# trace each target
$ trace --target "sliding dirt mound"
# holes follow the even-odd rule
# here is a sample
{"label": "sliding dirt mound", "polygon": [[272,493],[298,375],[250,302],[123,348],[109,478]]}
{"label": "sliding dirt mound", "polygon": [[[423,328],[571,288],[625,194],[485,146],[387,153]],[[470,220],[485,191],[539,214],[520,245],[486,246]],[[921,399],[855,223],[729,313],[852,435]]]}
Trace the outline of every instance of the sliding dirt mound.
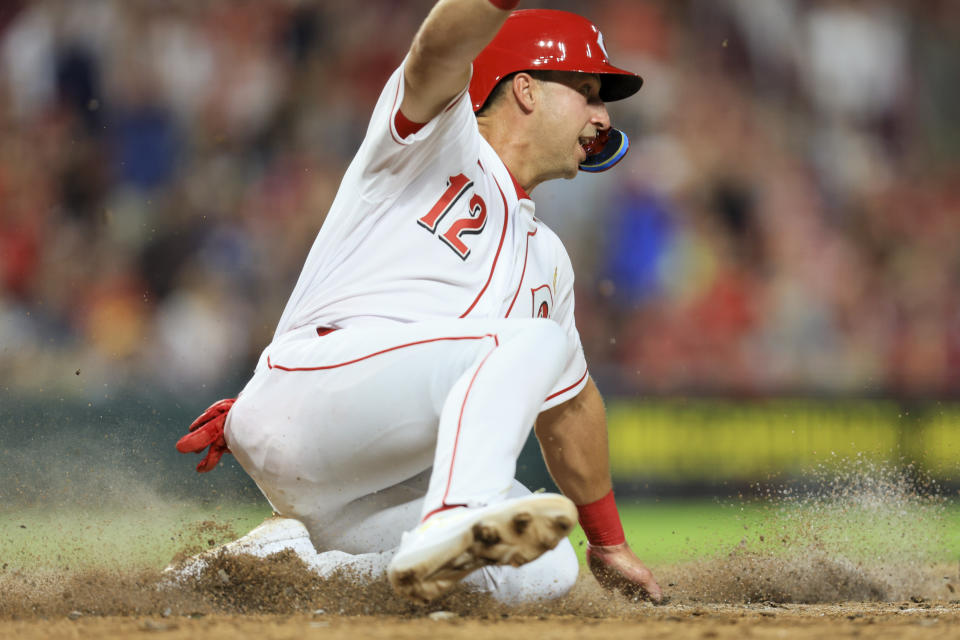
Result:
{"label": "sliding dirt mound", "polygon": [[565,597],[555,601],[510,607],[481,594],[458,590],[426,607],[415,606],[396,596],[383,576],[375,578],[340,575],[324,579],[311,572],[293,552],[282,552],[264,559],[247,556],[219,556],[199,576],[174,583],[157,571],[126,572],[97,570],[36,574],[17,572],[0,575],[0,620],[100,616],[159,616],[312,614],[318,611],[334,616],[371,616],[417,619],[442,610],[460,618],[501,619],[514,616],[591,619],[642,619],[677,607],[785,603],[833,603],[855,601],[893,602],[900,601],[951,603],[956,600],[957,576],[948,576],[945,568],[914,571],[915,582],[901,583],[903,575],[883,576],[873,570],[822,557],[780,558],[745,552],[732,554],[728,557],[662,569],[659,573],[670,603],[659,607],[602,590],[585,569],[576,587]]}
{"label": "sliding dirt mound", "polygon": [[[290,550],[265,558],[218,555],[197,576],[176,582],[158,570],[30,568],[43,565],[26,558],[0,566],[0,620],[93,616],[290,615],[320,612],[337,616],[375,616],[417,619],[442,610],[463,618],[497,619],[513,616],[630,619],[660,615],[671,607],[862,602],[933,602],[949,605],[960,598],[960,577],[955,566],[944,566],[949,539],[944,503],[932,489],[907,472],[854,463],[821,470],[806,487],[767,488],[764,503],[768,518],[746,527],[738,545],[712,557],[671,567],[653,567],[671,604],[661,608],[602,590],[585,569],[572,593],[556,601],[508,607],[484,595],[460,589],[426,607],[416,607],[395,595],[384,576],[335,575],[325,579],[311,572]],[[184,543],[180,558],[214,546],[234,534],[226,525],[205,521],[182,530],[175,537]]]}
{"label": "sliding dirt mound", "polygon": [[485,595],[459,590],[437,601],[428,609],[413,605],[395,595],[385,577],[336,575],[325,579],[316,575],[290,550],[264,558],[223,555],[215,557],[197,576],[176,581],[159,571],[125,571],[92,569],[39,572],[16,571],[0,573],[0,619],[18,619],[89,616],[248,614],[290,614],[322,610],[339,615],[420,616],[435,610],[453,610],[466,615],[493,615],[510,610]]}
{"label": "sliding dirt mound", "polygon": [[191,609],[189,597],[183,593],[159,594],[157,587],[159,577],[156,571],[125,572],[113,570],[86,569],[77,572],[67,571],[32,573],[22,571],[0,574],[0,619],[48,618],[71,615],[137,615],[160,614],[170,607],[179,611]]}
{"label": "sliding dirt mound", "polygon": [[949,601],[954,599],[960,581],[956,567],[901,565],[868,566],[845,558],[814,551],[802,556],[787,557],[766,553],[740,551],[732,553],[727,557],[670,568],[660,574],[674,586],[667,589],[676,602],[705,603],[753,603],[764,602],[809,604],[850,602]]}
{"label": "sliding dirt mound", "polygon": [[949,523],[943,498],[934,484],[919,477],[908,466],[897,468],[860,461],[835,460],[831,465],[819,467],[807,475],[805,484],[760,489],[767,516],[760,522],[745,526],[743,538],[737,546],[719,557],[678,567],[661,575],[675,586],[670,590],[676,599],[694,602],[727,603],[773,602],[782,603],[892,602],[906,600],[951,600],[959,583],[956,567],[944,566],[949,540]]}

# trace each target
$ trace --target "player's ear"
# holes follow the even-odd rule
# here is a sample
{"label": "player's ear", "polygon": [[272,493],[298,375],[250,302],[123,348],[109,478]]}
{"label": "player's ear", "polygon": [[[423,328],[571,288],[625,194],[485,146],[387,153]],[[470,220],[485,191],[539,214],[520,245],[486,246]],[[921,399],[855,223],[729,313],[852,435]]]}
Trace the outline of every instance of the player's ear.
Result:
{"label": "player's ear", "polygon": [[530,74],[525,72],[519,72],[514,75],[512,79],[511,86],[513,95],[519,107],[526,113],[532,112],[539,98],[539,88],[538,84]]}

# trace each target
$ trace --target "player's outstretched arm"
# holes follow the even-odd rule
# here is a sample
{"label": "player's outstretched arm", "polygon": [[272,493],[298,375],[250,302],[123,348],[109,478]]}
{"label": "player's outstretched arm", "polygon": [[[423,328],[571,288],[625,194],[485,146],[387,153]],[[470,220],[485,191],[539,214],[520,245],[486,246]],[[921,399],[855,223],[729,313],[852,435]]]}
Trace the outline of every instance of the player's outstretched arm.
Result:
{"label": "player's outstretched arm", "polygon": [[590,544],[587,553],[589,567],[599,582],[605,587],[644,597],[655,602],[662,601],[662,593],[651,572],[632,551],[625,540],[613,496],[610,476],[606,418],[602,397],[592,380],[588,379],[587,385],[575,398],[544,412],[538,417],[535,429],[548,470],[562,492],[577,504],[581,523]]}
{"label": "player's outstretched arm", "polygon": [[439,113],[451,99],[465,87],[468,81],[472,61],[496,34],[517,2],[508,0],[440,0],[433,8],[415,36],[404,70],[405,85],[401,111],[406,118],[414,122],[427,122]]}

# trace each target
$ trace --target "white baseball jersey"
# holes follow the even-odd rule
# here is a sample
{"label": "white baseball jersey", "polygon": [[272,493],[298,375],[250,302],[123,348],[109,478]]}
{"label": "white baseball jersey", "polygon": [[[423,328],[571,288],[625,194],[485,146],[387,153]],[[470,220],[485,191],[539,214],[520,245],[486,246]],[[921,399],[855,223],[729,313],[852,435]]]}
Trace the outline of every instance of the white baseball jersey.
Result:
{"label": "white baseball jersey", "polygon": [[575,347],[564,371],[541,409],[547,409],[574,397],[586,383],[587,369],[574,319],[573,272],[568,255],[556,235],[534,216],[534,204],[480,133],[466,89],[430,122],[406,136],[402,115],[397,118],[404,91],[403,64],[390,77],[376,105],[364,141],[348,170],[278,325],[275,339],[292,330],[309,325],[342,328],[454,318],[482,319],[548,317],[560,324]]}
{"label": "white baseball jersey", "polygon": [[[401,533],[446,507],[487,505],[527,491],[515,481],[516,461],[539,412],[575,397],[587,382],[586,366],[574,321],[573,274],[567,254],[557,237],[533,216],[535,207],[479,132],[466,89],[426,126],[411,125],[398,112],[403,96],[402,67],[392,75],[379,100],[361,148],[348,169],[331,210],[315,242],[271,344],[266,347],[253,376],[230,410],[224,433],[227,445],[279,514],[301,521],[319,555],[300,544],[296,553],[314,568],[347,567],[386,557],[401,543]],[[556,597],[574,585],[579,566],[567,541],[525,567],[486,567],[487,587],[496,597]]]}

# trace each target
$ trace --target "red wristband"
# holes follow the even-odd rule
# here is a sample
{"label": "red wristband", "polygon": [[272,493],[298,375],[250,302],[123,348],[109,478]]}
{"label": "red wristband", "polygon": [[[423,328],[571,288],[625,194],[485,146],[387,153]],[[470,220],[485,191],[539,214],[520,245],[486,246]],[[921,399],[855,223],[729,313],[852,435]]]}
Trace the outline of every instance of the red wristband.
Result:
{"label": "red wristband", "polygon": [[625,536],[616,505],[613,490],[611,490],[606,496],[592,503],[577,506],[580,524],[583,529],[590,544],[596,546],[610,546],[625,543]]}
{"label": "red wristband", "polygon": [[519,0],[489,0],[491,4],[498,8],[502,10],[512,10],[519,4]]}

